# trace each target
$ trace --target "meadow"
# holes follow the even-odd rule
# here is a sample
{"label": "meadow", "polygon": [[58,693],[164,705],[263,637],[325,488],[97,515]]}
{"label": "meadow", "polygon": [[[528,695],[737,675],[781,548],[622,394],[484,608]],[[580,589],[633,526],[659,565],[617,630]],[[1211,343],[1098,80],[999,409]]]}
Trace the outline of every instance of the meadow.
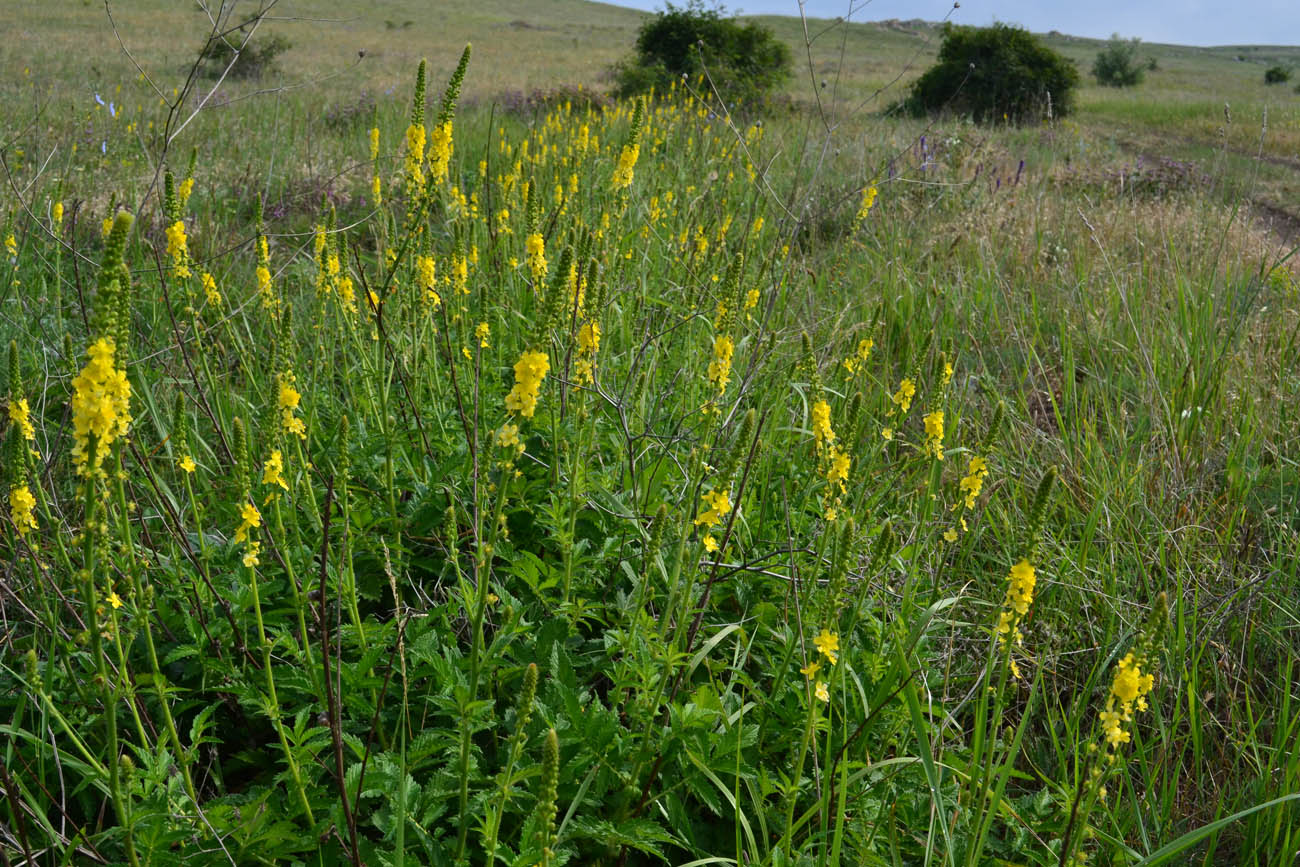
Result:
{"label": "meadow", "polygon": [[[1300,61],[1300,48],[1142,46],[1156,67],[1135,90],[1082,87],[1077,113],[1022,127],[906,117],[890,108],[936,55],[936,25],[762,19],[795,49],[796,75],[763,114],[720,104],[702,78],[637,101],[609,98],[608,66],[630,51],[642,13],[576,0],[421,3],[208,6],[143,1],[0,8],[0,156],[0,342],[8,349],[0,396],[0,849],[4,864],[760,864],[1292,864],[1300,847],[1300,573],[1300,264],[1300,93],[1262,82],[1266,66]],[[249,46],[282,36],[289,46],[260,77],[238,78],[195,60],[205,41],[260,11]],[[1052,33],[1046,41],[1087,68],[1101,43]]]}

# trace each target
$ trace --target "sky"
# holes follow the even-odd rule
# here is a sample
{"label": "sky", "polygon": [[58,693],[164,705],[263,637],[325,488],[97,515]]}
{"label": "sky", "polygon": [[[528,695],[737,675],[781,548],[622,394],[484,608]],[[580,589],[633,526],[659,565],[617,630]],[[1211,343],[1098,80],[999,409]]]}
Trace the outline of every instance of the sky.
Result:
{"label": "sky", "polygon": [[[1203,46],[1300,44],[1300,0],[960,0],[960,8],[953,10],[949,0],[808,0],[804,4],[808,17],[833,18],[843,16],[852,7],[852,21],[875,21],[894,18],[939,21],[945,18],[959,24],[988,25],[995,20],[1017,24],[1037,33],[1057,30],[1070,35],[1105,38],[1116,32],[1126,37],[1139,36],[1143,41]],[[729,13],[798,15],[798,0],[733,0],[723,3]],[[662,0],[604,0],[613,4],[649,10],[663,9]]]}

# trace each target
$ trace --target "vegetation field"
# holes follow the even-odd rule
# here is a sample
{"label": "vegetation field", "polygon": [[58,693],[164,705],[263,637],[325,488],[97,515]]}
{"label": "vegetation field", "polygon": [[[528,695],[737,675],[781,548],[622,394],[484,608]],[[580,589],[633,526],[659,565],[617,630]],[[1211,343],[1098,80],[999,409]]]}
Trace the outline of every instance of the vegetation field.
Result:
{"label": "vegetation field", "polygon": [[[1141,46],[1146,81],[1123,90],[1084,84],[1074,113],[1023,126],[904,115],[896,106],[938,51],[938,24],[760,19],[793,49],[796,74],[760,111],[719,101],[706,75],[635,101],[611,98],[610,66],[631,52],[644,13],[579,0],[213,4],[8,3],[0,14],[0,310],[0,817],[3,864],[889,865],[1293,864],[1300,848],[1300,305],[1300,93],[1264,82],[1265,68],[1300,63],[1300,48]],[[1088,69],[1102,43],[1050,33],[1044,41]]]}

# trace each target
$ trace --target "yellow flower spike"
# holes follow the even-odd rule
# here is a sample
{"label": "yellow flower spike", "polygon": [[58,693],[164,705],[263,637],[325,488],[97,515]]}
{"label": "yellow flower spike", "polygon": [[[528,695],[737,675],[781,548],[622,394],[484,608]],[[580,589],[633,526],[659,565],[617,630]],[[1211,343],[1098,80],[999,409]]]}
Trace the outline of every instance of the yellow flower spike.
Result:
{"label": "yellow flower spike", "polygon": [[11,422],[24,440],[31,442],[35,440],[34,428],[31,421],[29,404],[26,398],[19,398],[14,400],[10,400],[8,404],[8,415]]}
{"label": "yellow flower spike", "polygon": [[[114,442],[126,433],[131,421],[129,406],[131,388],[124,371],[117,366],[115,358],[115,345],[112,339],[101,337],[87,349],[88,362],[72,383],[73,391],[72,405],[75,442],[72,451],[78,474],[83,477],[102,475],[101,465]],[[90,444],[94,437],[94,464],[90,465]]]}
{"label": "yellow flower spike", "polygon": [[924,418],[925,428],[927,439],[923,450],[929,453],[937,460],[943,461],[944,415],[940,409],[927,414]]}
{"label": "yellow flower spike", "polygon": [[290,489],[283,475],[283,461],[282,452],[277,449],[272,451],[270,457],[264,464],[263,468],[262,485],[277,485],[286,492]]}
{"label": "yellow flower spike", "polygon": [[514,367],[516,380],[514,386],[505,399],[506,409],[512,413],[517,413],[526,418],[533,418],[541,385],[549,369],[549,359],[545,353],[533,349],[523,352]]}
{"label": "yellow flower spike", "polygon": [[732,338],[728,335],[720,335],[714,339],[713,357],[708,366],[707,371],[708,380],[716,387],[719,395],[724,393],[729,382],[735,345]]}
{"label": "yellow flower spike", "polygon": [[832,665],[837,664],[839,647],[839,638],[837,634],[831,633],[828,629],[823,628],[818,636],[812,640],[819,653],[826,657]]}
{"label": "yellow flower spike", "polygon": [[732,506],[729,494],[729,489],[715,489],[705,493],[702,498],[707,507],[703,509],[694,521],[696,526],[704,526],[706,530],[710,530],[721,523],[724,517],[731,512]]}
{"label": "yellow flower spike", "polygon": [[899,388],[891,398],[892,402],[904,413],[908,412],[916,392],[915,383],[909,378],[904,378],[900,383]]}
{"label": "yellow flower spike", "polygon": [[233,540],[237,544],[249,541],[249,531],[261,527],[261,516],[256,506],[249,502],[245,502],[241,507],[241,522],[236,530]]}
{"label": "yellow flower spike", "polygon": [[12,488],[9,493],[10,515],[19,535],[25,537],[27,533],[38,528],[34,513],[36,501],[27,484],[22,484]]}

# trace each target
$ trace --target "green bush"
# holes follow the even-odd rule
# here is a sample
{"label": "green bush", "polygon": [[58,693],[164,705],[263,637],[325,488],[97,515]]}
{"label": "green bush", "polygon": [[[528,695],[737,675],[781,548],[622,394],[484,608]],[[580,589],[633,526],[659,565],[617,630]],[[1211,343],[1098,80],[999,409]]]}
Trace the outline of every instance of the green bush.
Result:
{"label": "green bush", "polygon": [[1037,37],[1022,28],[997,22],[991,28],[945,25],[937,64],[925,72],[914,84],[906,105],[916,114],[944,111],[971,116],[977,122],[994,122],[1002,120],[1019,123],[1040,118],[1050,109],[1058,117],[1072,111],[1074,92],[1080,78],[1074,64],[1042,43]]}
{"label": "green bush", "polygon": [[1100,85],[1116,88],[1134,86],[1142,81],[1145,71],[1138,59],[1139,38],[1124,40],[1116,32],[1097,56],[1093,66],[1092,73]]}
{"label": "green bush", "polygon": [[792,51],[766,27],[755,22],[744,24],[724,16],[724,7],[706,8],[700,0],[691,0],[684,8],[670,4],[642,25],[637,38],[635,55],[617,65],[614,70],[619,96],[633,96],[654,88],[662,90],[683,77],[693,78],[704,71],[725,101],[758,102],[791,74]]}
{"label": "green bush", "polygon": [[1291,69],[1280,65],[1275,65],[1266,70],[1264,78],[1266,84],[1279,84],[1287,82],[1291,77]]}
{"label": "green bush", "polygon": [[199,69],[200,73],[210,78],[218,78],[224,73],[228,78],[243,79],[256,79],[274,68],[278,57],[292,46],[288,39],[277,34],[261,37],[249,35],[241,28],[232,32],[211,38],[203,47],[200,54]]}

